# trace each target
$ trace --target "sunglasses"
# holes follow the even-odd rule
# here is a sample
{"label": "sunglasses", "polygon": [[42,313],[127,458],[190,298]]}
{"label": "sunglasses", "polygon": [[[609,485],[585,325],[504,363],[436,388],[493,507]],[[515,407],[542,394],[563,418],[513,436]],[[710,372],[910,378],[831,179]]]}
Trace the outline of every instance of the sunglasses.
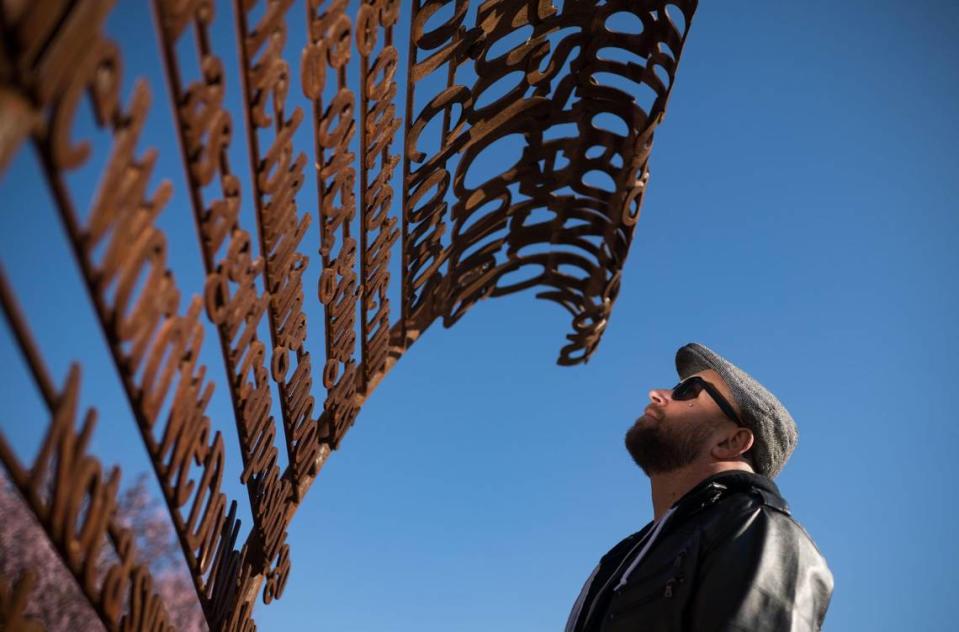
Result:
{"label": "sunglasses", "polygon": [[723,396],[715,386],[698,376],[693,376],[684,380],[675,386],[672,390],[672,399],[678,401],[684,401],[696,399],[702,390],[706,390],[722,411],[728,417],[739,425],[743,425],[741,421],[730,404]]}

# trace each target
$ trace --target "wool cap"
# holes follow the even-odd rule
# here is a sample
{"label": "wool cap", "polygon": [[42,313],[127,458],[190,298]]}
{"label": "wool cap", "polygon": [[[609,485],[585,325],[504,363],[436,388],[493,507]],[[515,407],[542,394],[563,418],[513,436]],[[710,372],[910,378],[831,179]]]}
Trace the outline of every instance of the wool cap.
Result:
{"label": "wool cap", "polygon": [[685,379],[691,375],[707,369],[714,369],[729,387],[740,410],[742,423],[754,433],[754,441],[751,457],[757,472],[771,478],[775,477],[781,470],[796,446],[798,439],[798,431],[792,416],[778,399],[752,377],[722,357],[703,345],[691,342],[677,351],[675,360],[680,379]]}

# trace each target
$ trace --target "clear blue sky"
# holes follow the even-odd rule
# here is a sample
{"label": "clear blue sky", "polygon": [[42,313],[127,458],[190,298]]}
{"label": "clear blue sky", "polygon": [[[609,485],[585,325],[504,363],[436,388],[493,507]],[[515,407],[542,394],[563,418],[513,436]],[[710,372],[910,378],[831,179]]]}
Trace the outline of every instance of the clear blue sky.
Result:
{"label": "clear blue sky", "polygon": [[[837,583],[826,630],[946,630],[955,625],[959,548],[955,537],[956,415],[958,333],[959,208],[959,5],[949,2],[898,3],[857,1],[788,3],[703,2],[693,24],[666,119],[656,135],[649,189],[609,330],[589,365],[563,369],[553,364],[569,324],[565,312],[528,294],[481,303],[454,329],[432,328],[379,387],[310,492],[289,530],[293,570],[283,599],[256,611],[260,630],[550,631],[560,629],[585,577],[604,550],[651,518],[648,484],[622,448],[622,435],[645,405],[648,388],[674,384],[673,351],[687,341],[704,342],[762,380],[789,407],[800,427],[800,444],[777,483],[830,562]],[[83,401],[102,413],[93,450],[124,467],[126,481],[146,467],[145,457],[52,207],[28,150],[0,180],[0,251],[58,383],[72,359],[84,358]],[[107,31],[124,45],[126,73],[148,75],[156,96],[146,144],[160,148],[160,172],[178,191],[159,221],[171,237],[171,263],[186,294],[201,288],[201,267],[149,15],[136,3],[120,3]],[[26,456],[35,448],[45,421],[37,394],[5,327],[0,334],[0,426]],[[237,446],[212,329],[204,358],[220,385],[210,411],[230,446]],[[105,152],[99,145],[93,162],[69,180],[79,200],[87,200]],[[230,11],[222,8],[214,44],[224,58],[234,51]],[[235,109],[234,169],[248,182],[240,112]],[[318,304],[309,300],[313,354],[321,354],[322,328]],[[240,500],[238,452],[232,452],[226,492]],[[290,50],[298,57],[303,25],[290,23]],[[320,267],[315,259],[306,278],[308,300]],[[318,244],[315,222],[303,243],[306,251]],[[301,207],[312,212],[311,185],[305,187]],[[234,109],[238,84],[234,73],[227,80]],[[255,227],[247,195],[242,224]]]}

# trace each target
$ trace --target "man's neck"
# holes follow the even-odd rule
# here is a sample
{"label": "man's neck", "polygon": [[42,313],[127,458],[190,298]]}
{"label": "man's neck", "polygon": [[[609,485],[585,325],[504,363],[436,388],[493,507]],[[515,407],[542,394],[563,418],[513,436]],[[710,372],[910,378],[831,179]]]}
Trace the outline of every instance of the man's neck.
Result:
{"label": "man's neck", "polygon": [[650,477],[651,491],[655,520],[659,520],[673,504],[694,487],[706,478],[725,471],[752,471],[750,467],[744,463],[738,462],[723,462],[725,463],[694,464],[662,474],[656,474]]}

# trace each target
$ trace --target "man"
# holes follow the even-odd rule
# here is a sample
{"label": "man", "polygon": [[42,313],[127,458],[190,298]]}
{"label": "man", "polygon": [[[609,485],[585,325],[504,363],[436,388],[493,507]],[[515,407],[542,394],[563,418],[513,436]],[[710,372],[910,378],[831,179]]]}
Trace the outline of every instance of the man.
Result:
{"label": "man", "polygon": [[750,631],[800,632],[820,630],[834,585],[827,564],[809,536],[792,517],[772,478],[779,473],[795,447],[798,432],[791,416],[774,396],[750,376],[704,346],[691,343],[677,350],[676,365],[681,381],[675,388],[649,391],[650,403],[626,435],[626,449],[650,479],[654,521],[616,545],[602,558],[575,603],[566,628],[567,632]]}

